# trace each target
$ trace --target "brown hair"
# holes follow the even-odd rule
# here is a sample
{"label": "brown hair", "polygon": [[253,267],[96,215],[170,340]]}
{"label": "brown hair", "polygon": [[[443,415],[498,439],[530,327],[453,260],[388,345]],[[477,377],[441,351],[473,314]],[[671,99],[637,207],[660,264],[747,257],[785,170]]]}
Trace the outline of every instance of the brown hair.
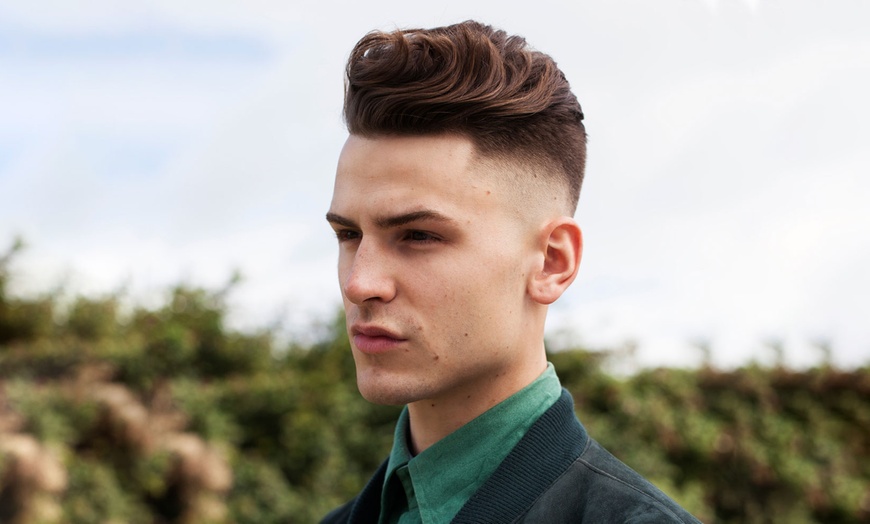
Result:
{"label": "brown hair", "polygon": [[358,42],[347,63],[344,114],[349,133],[369,137],[381,135],[459,133],[471,139],[479,154],[488,157],[504,157],[549,171],[568,188],[572,213],[576,206],[583,178],[586,153],[586,139],[582,110],[567,81],[551,57],[528,47],[524,38],[472,21],[428,30],[416,29],[369,33]]}

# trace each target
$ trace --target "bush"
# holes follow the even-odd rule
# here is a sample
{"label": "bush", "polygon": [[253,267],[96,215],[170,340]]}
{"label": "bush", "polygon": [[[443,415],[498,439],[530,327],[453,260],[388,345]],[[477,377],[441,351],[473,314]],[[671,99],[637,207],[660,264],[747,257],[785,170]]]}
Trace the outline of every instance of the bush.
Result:
{"label": "bush", "polygon": [[[29,299],[8,296],[8,255],[0,258],[0,442],[40,442],[39,453],[58,451],[64,471],[40,498],[50,510],[58,499],[62,514],[54,520],[81,523],[144,522],[315,522],[331,508],[355,495],[389,452],[398,408],[371,405],[360,397],[343,317],[338,314],[318,343],[276,348],[272,332],[241,333],[226,328],[226,289],[216,292],[181,286],[171,289],[165,304],[120,315],[117,297],[63,301],[52,295]],[[870,521],[870,370],[838,370],[827,365],[803,371],[752,366],[732,371],[649,369],[625,378],[615,378],[603,370],[608,354],[577,349],[549,355],[564,386],[573,393],[579,418],[599,442],[662,488],[707,523],[821,522],[850,524]],[[31,511],[11,495],[21,492],[21,464],[0,446],[0,519],[11,522]]]}

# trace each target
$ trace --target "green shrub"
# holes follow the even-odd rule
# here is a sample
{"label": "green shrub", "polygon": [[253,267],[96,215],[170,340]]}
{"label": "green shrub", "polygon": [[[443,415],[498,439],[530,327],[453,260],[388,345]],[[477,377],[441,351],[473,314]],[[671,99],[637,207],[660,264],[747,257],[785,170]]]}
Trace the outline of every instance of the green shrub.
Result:
{"label": "green shrub", "polygon": [[231,520],[237,524],[275,524],[313,521],[314,515],[306,515],[306,500],[311,500],[296,494],[279,469],[265,460],[258,458],[249,458],[241,456],[234,465],[234,486],[228,497]]}
{"label": "green shrub", "polygon": [[[29,299],[9,296],[8,256],[0,256],[0,433],[23,431],[63,452],[70,482],[62,500],[65,521],[78,523],[177,522],[188,502],[175,474],[178,462],[158,445],[163,431],[193,432],[218,448],[231,450],[234,483],[226,498],[230,523],[317,522],[326,511],[356,494],[388,453],[399,408],[372,405],[361,398],[355,384],[355,370],[342,314],[319,330],[322,340],[277,349],[272,331],[240,332],[226,328],[226,289],[216,292],[182,286],[172,289],[165,303],[153,308],[138,307],[121,319],[117,297],[62,300],[53,295]],[[870,520],[870,369],[839,370],[827,365],[806,371],[754,365],[726,372],[705,366],[697,370],[649,369],[627,377],[612,377],[603,366],[614,354],[569,349],[549,355],[562,382],[575,398],[577,414],[593,437],[708,523],[822,522],[852,524]],[[108,416],[106,407],[94,400],[94,388],[111,386],[138,414],[140,439],[124,437],[123,420]],[[6,480],[10,462],[0,454],[0,483]],[[0,516],[14,515],[15,508],[0,506]]]}
{"label": "green shrub", "polygon": [[115,523],[144,524],[153,522],[146,507],[124,488],[112,469],[98,460],[73,456],[69,465],[69,486],[63,499],[62,505],[66,521],[78,524],[98,524]]}

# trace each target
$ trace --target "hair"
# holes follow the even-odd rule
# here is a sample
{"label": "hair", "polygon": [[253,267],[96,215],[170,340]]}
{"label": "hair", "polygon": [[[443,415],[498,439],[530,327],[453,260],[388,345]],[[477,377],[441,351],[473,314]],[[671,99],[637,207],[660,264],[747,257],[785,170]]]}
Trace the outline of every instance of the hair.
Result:
{"label": "hair", "polygon": [[530,48],[523,37],[511,35],[474,21],[431,29],[413,29],[369,33],[360,40],[351,52],[346,69],[344,116],[349,132],[361,136],[460,134],[469,138],[480,155],[490,158],[505,159],[538,169],[561,183],[568,191],[567,198],[572,214],[576,207],[584,174],[586,153],[586,136],[582,110],[565,77],[551,57]]}

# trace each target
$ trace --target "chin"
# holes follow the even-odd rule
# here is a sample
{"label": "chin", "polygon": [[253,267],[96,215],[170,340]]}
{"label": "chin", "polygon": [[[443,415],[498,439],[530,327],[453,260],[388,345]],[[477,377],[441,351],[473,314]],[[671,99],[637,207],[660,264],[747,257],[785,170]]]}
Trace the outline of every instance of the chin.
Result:
{"label": "chin", "polygon": [[372,391],[360,388],[360,392],[362,397],[369,402],[374,404],[388,406],[402,406],[408,403],[403,400],[402,397],[380,390],[376,390]]}
{"label": "chin", "polygon": [[377,376],[371,376],[365,373],[357,373],[357,383],[358,389],[363,398],[374,404],[399,406],[408,404],[425,397],[421,395],[418,388],[397,377],[387,376],[380,374]]}

